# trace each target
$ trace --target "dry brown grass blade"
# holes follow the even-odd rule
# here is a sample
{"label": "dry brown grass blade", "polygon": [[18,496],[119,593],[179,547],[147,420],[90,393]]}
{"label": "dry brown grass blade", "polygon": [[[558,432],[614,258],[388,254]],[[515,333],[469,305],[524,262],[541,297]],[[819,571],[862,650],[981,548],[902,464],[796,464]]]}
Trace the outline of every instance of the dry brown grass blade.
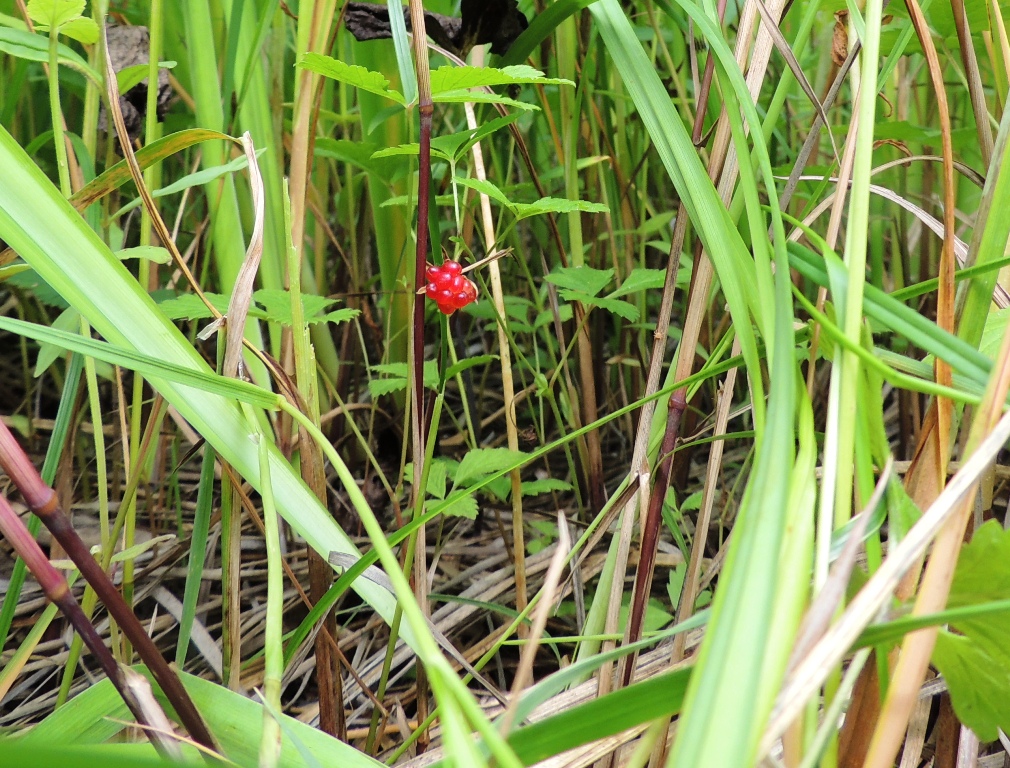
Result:
{"label": "dry brown grass blade", "polygon": [[261,176],[251,135],[247,131],[242,138],[243,150],[247,159],[254,214],[254,223],[245,258],[237,276],[228,305],[226,335],[226,345],[222,373],[229,378],[239,376],[245,326],[263,250],[264,218],[265,214],[263,180]]}

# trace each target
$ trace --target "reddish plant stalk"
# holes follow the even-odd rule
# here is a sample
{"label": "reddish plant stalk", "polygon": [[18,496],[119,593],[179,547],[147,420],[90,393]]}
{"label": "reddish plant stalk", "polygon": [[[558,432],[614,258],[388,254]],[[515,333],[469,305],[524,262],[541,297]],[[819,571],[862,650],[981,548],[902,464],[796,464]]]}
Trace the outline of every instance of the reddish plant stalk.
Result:
{"label": "reddish plant stalk", "polygon": [[[72,526],[68,517],[59,505],[55,492],[43,480],[5,424],[0,420],[0,465],[22,494],[27,505],[40,519],[77,567],[147,665],[193,739],[214,752],[218,751],[214,739],[185,689],[135,615]],[[93,627],[73,599],[61,574],[52,567],[5,499],[0,509],[0,519],[5,518],[5,508],[10,510],[16,524],[8,518],[0,530],[15,547],[28,546],[26,538],[34,544],[35,553],[17,550],[48,596],[68,617],[96,657],[102,658],[94,643],[108,653]],[[103,668],[122,693],[123,687],[116,682],[123,680],[118,667],[110,655],[111,671],[103,662]],[[55,572],[58,581],[54,581],[49,569]],[[124,698],[130,705],[130,697],[124,694]],[[87,626],[78,626],[78,620]],[[74,608],[79,618],[74,617]]]}
{"label": "reddish plant stalk", "polygon": [[[423,384],[424,352],[424,321],[425,299],[416,292],[425,285],[429,235],[428,218],[430,206],[431,166],[430,152],[433,109],[427,48],[422,0],[408,0],[413,33],[412,42],[418,90],[419,137],[417,222],[416,229],[415,274],[412,293],[414,301],[411,352],[413,389],[412,425],[413,467],[412,502],[413,514],[418,518],[423,512],[425,490],[421,484],[424,473],[426,427],[427,423]],[[427,571],[425,530],[422,525],[417,531],[413,573],[415,595],[422,614],[427,617],[429,613],[426,586]],[[428,686],[424,667],[417,665],[417,715],[420,722],[428,716]],[[428,742],[428,734],[426,730],[418,739],[418,749],[423,752]]]}
{"label": "reddish plant stalk", "polygon": [[[633,643],[640,639],[645,611],[652,582],[663,504],[669,488],[672,474],[674,448],[678,439],[681,420],[686,407],[686,390],[682,387],[672,394],[669,401],[667,423],[661,448],[661,459],[642,532],[640,560],[636,575],[626,643]],[[634,655],[624,664],[623,687],[630,683],[634,667]]]}

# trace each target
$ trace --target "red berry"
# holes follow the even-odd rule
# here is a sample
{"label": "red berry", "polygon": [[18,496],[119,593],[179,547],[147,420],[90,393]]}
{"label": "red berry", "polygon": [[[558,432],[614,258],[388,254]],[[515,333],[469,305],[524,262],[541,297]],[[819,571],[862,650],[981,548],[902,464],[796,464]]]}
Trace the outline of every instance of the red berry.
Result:
{"label": "red berry", "polygon": [[446,260],[440,265],[427,265],[426,270],[426,275],[428,282],[425,288],[425,294],[435,302],[442,313],[448,315],[461,308],[477,300],[477,289],[473,282],[462,274],[462,266],[458,261]]}

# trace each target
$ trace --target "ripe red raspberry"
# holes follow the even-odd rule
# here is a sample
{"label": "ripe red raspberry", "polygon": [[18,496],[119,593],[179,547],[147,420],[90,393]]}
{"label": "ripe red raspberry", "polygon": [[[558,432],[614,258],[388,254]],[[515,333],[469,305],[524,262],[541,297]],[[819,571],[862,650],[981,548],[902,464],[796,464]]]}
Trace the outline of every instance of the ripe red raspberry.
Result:
{"label": "ripe red raspberry", "polygon": [[441,266],[429,265],[426,270],[426,276],[429,281],[424,291],[428,297],[435,301],[440,311],[447,315],[477,300],[477,289],[471,280],[462,274],[462,265],[455,261],[445,261]]}

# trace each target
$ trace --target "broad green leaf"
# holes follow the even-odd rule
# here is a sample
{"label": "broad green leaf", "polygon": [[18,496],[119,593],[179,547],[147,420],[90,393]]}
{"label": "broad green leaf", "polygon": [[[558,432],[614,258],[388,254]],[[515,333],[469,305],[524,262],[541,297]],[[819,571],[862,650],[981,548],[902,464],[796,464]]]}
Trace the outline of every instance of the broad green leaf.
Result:
{"label": "broad green leaf", "polygon": [[159,757],[148,743],[124,743],[105,745],[72,746],[26,745],[19,739],[0,739],[0,768],[84,768],[94,768],[97,764],[107,768],[195,768],[207,764],[194,755],[183,763]]}
{"label": "broad green leaf", "polygon": [[270,409],[276,409],[279,395],[245,381],[223,377],[208,370],[196,370],[168,361],[94,339],[84,337],[77,333],[39,325],[12,318],[0,317],[0,329],[30,338],[44,344],[51,344],[63,349],[90,356],[102,362],[136,371],[151,379],[165,379],[171,382]]}
{"label": "broad green leaf", "polygon": [[337,59],[312,52],[303,55],[297,66],[368,92],[388,98],[402,105],[406,104],[403,94],[389,88],[389,81],[380,73],[372,71],[357,65],[351,65]]}
{"label": "broad green leaf", "polygon": [[952,705],[959,721],[976,733],[981,741],[995,741],[998,737],[998,730],[1010,728],[1010,697],[1006,696],[1010,688],[1010,670],[1004,660],[998,660],[992,657],[986,648],[967,637],[941,631],[938,635],[931,659],[946,681],[950,692]]}
{"label": "broad green leaf", "polygon": [[447,92],[479,87],[487,87],[505,85],[534,84],[575,85],[571,80],[546,77],[543,73],[527,65],[514,65],[498,69],[489,67],[455,66],[443,66],[431,72],[431,89],[433,97]]}
{"label": "broad green leaf", "polygon": [[560,288],[575,291],[592,296],[597,296],[614,278],[614,269],[603,270],[585,266],[576,267],[558,267],[547,275],[545,279]]}
{"label": "broad green leaf", "polygon": [[992,310],[986,320],[978,350],[989,359],[994,360],[1001,344],[1003,337],[1007,330],[1007,324],[1010,319],[1010,308]]}

